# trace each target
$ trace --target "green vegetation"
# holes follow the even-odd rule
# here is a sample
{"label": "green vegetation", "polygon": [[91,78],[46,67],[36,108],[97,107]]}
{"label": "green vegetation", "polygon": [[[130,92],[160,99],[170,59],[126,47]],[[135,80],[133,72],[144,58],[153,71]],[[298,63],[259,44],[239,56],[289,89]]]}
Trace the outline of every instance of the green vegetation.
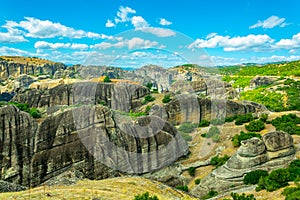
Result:
{"label": "green vegetation", "polygon": [[220,125],[224,124],[225,119],[212,119],[210,123],[214,125]]}
{"label": "green vegetation", "polygon": [[206,127],[210,125],[210,122],[207,120],[203,120],[199,123],[199,127]]}
{"label": "green vegetation", "polygon": [[162,100],[163,103],[167,103],[171,101],[172,99],[170,95],[168,94],[166,94]]}
{"label": "green vegetation", "polygon": [[248,173],[247,173],[243,180],[244,184],[248,185],[251,184],[256,184],[258,183],[260,178],[263,177],[264,177],[268,176],[268,172],[264,170],[254,170],[256,171],[252,171]]}
{"label": "green vegetation", "polygon": [[177,189],[187,192],[189,191],[188,188],[188,186],[186,185],[178,185],[180,186],[176,186],[176,190]]}
{"label": "green vegetation", "polygon": [[33,118],[41,118],[42,116],[41,112],[36,108],[30,108],[28,104],[26,104],[15,102],[8,102],[9,105],[16,105],[14,106],[18,107],[19,110],[29,113]]}
{"label": "green vegetation", "polygon": [[256,199],[253,194],[247,195],[244,194],[244,193],[241,195],[240,195],[236,193],[231,193],[231,198],[232,196],[233,200],[256,200]]}
{"label": "green vegetation", "polygon": [[148,82],[145,86],[150,90],[151,89],[153,84],[150,82]]}
{"label": "green vegetation", "polygon": [[156,195],[152,196],[149,195],[149,192],[145,192],[145,193],[138,195],[137,194],[134,198],[134,200],[159,200],[157,196]]}
{"label": "green vegetation", "polygon": [[209,191],[209,193],[202,197],[203,200],[208,199],[209,199],[218,195],[218,192],[213,190]]}
{"label": "green vegetation", "polygon": [[189,175],[191,176],[195,176],[195,174],[196,168],[194,167],[189,167],[188,170]]}
{"label": "green vegetation", "polygon": [[184,140],[188,142],[191,141],[192,141],[193,137],[192,139],[192,135],[191,137],[188,133],[179,132]]}
{"label": "green vegetation", "polygon": [[227,117],[225,118],[225,122],[232,122],[237,119],[238,116],[236,114],[235,116]]}
{"label": "green vegetation", "polygon": [[268,118],[268,114],[264,113],[260,116],[260,120],[265,123],[266,123],[266,122]]}
{"label": "green vegetation", "polygon": [[253,77],[241,77],[243,76],[236,77],[226,76],[221,80],[228,82],[233,81],[235,82],[231,85],[235,88],[245,88],[246,86],[250,86],[250,82],[252,78]]}
{"label": "green vegetation", "polygon": [[146,95],[142,103],[143,104],[148,104],[146,103],[151,102],[155,100],[155,97],[151,96],[149,93],[148,95]]}
{"label": "green vegetation", "polygon": [[212,165],[216,167],[214,168],[217,168],[222,165],[226,163],[226,162],[230,157],[227,155],[222,156],[224,157],[219,157],[218,155],[216,156],[212,158],[211,157],[210,164]]}
{"label": "green vegetation", "polygon": [[129,116],[132,117],[138,117],[148,115],[144,112],[134,112],[130,111]]}
{"label": "green vegetation", "polygon": [[105,106],[108,104],[103,100],[99,100],[98,103],[99,104]]}
{"label": "green vegetation", "polygon": [[300,124],[300,118],[298,117],[294,114],[290,114],[286,115],[281,116],[283,117],[278,117],[271,121],[272,125],[276,128],[277,131],[282,130],[280,131],[284,131],[292,135],[293,134],[300,135],[300,127],[297,125]]}
{"label": "green vegetation", "polygon": [[238,115],[235,120],[235,125],[242,125],[242,124],[250,122],[254,120],[254,118],[251,113],[248,113],[244,115]]}
{"label": "green vegetation", "polygon": [[299,179],[300,165],[300,159],[298,159],[291,162],[288,168],[283,168],[275,170],[272,171],[269,175],[264,177],[260,177],[259,181],[258,182],[258,186],[256,187],[256,191],[263,190],[261,189],[265,189],[268,191],[273,191],[279,189],[279,188],[287,186],[289,181],[296,181]]}
{"label": "green vegetation", "polygon": [[249,131],[255,132],[259,132],[265,128],[264,122],[263,122],[260,120],[254,120],[256,121],[252,121],[247,125],[245,125],[245,128]]}
{"label": "green vegetation", "polygon": [[187,133],[191,133],[194,129],[198,127],[198,125],[190,122],[186,122],[182,123],[178,129],[180,132]]}
{"label": "green vegetation", "polygon": [[152,107],[152,105],[147,105],[145,109],[145,113],[148,114]]}
{"label": "green vegetation", "polygon": [[285,200],[299,200],[300,198],[299,199],[300,195],[300,185],[297,181],[296,183],[295,181],[296,187],[291,187],[285,188],[281,194],[285,196],[286,196]]}
{"label": "green vegetation", "polygon": [[261,138],[261,135],[256,133],[250,132],[246,132],[246,133],[242,131],[241,130],[240,134],[236,134],[232,139],[233,140],[231,140],[234,147],[237,147],[241,145],[241,141],[249,139],[254,137]]}
{"label": "green vegetation", "polygon": [[111,82],[110,78],[107,76],[105,76],[103,80],[103,82]]}
{"label": "green vegetation", "polygon": [[208,132],[208,133],[201,134],[202,137],[211,138],[213,138],[211,139],[215,142],[218,142],[220,138],[220,130],[215,126],[211,126]]}
{"label": "green vegetation", "polygon": [[201,179],[195,179],[194,182],[196,185],[199,185],[201,181]]}

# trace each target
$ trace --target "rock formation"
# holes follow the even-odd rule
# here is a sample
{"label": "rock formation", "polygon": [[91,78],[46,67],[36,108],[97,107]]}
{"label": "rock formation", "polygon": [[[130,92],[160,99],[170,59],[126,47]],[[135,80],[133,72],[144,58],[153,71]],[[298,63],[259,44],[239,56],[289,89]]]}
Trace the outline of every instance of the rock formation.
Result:
{"label": "rock formation", "polygon": [[31,89],[24,92],[18,94],[14,97],[12,101],[16,101],[22,103],[26,103],[30,105],[30,107],[39,107],[37,108],[46,107],[50,107],[60,105],[66,105],[81,104],[90,103],[97,104],[101,102],[105,103],[109,107],[115,110],[119,110],[123,111],[128,112],[132,109],[133,110],[142,104],[143,97],[150,92],[146,87],[137,85],[124,83],[118,84],[103,83],[85,82],[79,82],[72,84],[62,84],[48,90]]}
{"label": "rock formation", "polygon": [[198,197],[200,197],[208,193],[208,191],[213,190],[220,192],[229,191],[233,184],[235,187],[243,185],[243,179],[246,174],[252,171],[260,169],[270,171],[274,169],[285,167],[294,159],[296,150],[293,143],[293,138],[287,133],[278,131],[265,134],[262,138],[262,140],[257,138],[253,138],[243,141],[240,148],[238,149],[237,153],[232,156],[224,165],[216,169],[208,176],[201,180],[201,184],[192,190],[191,193]]}
{"label": "rock formation", "polygon": [[258,76],[254,77],[253,79],[251,79],[250,83],[250,87],[253,88],[259,87],[260,86],[272,84],[274,82],[274,78],[265,76]]}
{"label": "rock formation", "polygon": [[3,180],[26,186],[35,186],[42,183],[67,171],[76,170],[83,174],[85,178],[96,179],[101,179],[118,175],[118,171],[125,173],[136,174],[144,173],[159,169],[172,163],[180,157],[187,154],[188,150],[188,146],[176,129],[167,122],[160,120],[159,123],[151,123],[155,118],[148,116],[138,118],[134,124],[131,120],[126,121],[124,116],[118,116],[119,114],[112,111],[108,108],[103,106],[84,106],[63,108],[45,118],[37,127],[37,124],[27,113],[21,112],[14,106],[0,107],[0,179]]}

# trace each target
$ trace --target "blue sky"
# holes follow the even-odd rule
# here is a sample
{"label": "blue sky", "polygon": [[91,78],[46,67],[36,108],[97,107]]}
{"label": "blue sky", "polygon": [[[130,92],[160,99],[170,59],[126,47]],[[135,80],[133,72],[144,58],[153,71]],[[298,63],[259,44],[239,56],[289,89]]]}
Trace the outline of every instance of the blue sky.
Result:
{"label": "blue sky", "polygon": [[260,63],[296,60],[300,60],[300,16],[298,12],[300,1],[296,0],[276,1],[260,1],[256,0],[244,1],[237,0],[225,1],[206,1],[188,0],[184,1],[134,0],[88,0],[68,1],[46,0],[42,1],[34,0],[25,1],[21,0],[1,0],[0,31],[0,55],[11,55],[34,56],[40,57],[69,64],[76,64],[111,65],[123,67],[138,67],[148,64],[155,64],[168,67],[189,62],[207,66],[236,64],[253,62]]}

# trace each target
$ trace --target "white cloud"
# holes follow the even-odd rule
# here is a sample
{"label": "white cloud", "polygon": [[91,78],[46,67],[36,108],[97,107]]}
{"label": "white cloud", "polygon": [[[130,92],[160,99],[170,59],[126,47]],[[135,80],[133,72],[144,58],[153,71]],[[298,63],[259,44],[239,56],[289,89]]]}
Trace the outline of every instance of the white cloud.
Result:
{"label": "white cloud", "polygon": [[255,24],[249,27],[251,29],[252,29],[260,27],[265,28],[273,28],[277,26],[284,27],[288,25],[285,21],[285,18],[280,18],[277,16],[270,16],[269,18],[263,21],[260,21],[260,20]]}
{"label": "white cloud", "polygon": [[29,40],[25,39],[22,35],[14,35],[13,33],[9,32],[0,32],[0,43],[13,43],[26,42]]}
{"label": "white cloud", "polygon": [[59,23],[52,22],[48,20],[42,20],[30,17],[25,17],[25,20],[19,22],[19,23],[12,21],[7,21],[5,25],[1,27],[4,27],[8,29],[8,30],[12,30],[18,32],[22,32],[26,37],[39,38],[52,38],[57,37],[78,38],[82,38],[87,37],[85,38],[100,39],[105,39],[109,37],[109,36],[102,34],[95,33],[91,32],[87,32],[82,30],[77,30],[73,28],[69,27],[66,26]]}
{"label": "white cloud", "polygon": [[257,35],[249,34],[251,35],[243,36],[232,37],[228,36],[222,36],[216,35],[205,40],[203,39],[196,39],[193,43],[189,45],[189,48],[216,48],[220,47],[224,49],[224,51],[244,51],[249,50],[260,51],[264,49],[269,49],[271,44],[275,41],[267,35]]}
{"label": "white cloud", "polygon": [[142,48],[149,48],[154,47],[159,45],[158,42],[154,41],[146,40],[143,39],[138,37],[133,37],[135,38],[123,40],[116,43],[103,42],[99,44],[93,45],[91,45],[91,48],[95,48],[104,49],[113,48],[111,47],[119,48],[126,47],[131,50],[131,49]]}
{"label": "white cloud", "polygon": [[206,38],[207,39],[211,38],[217,35],[217,33],[211,33],[207,35]]}
{"label": "white cloud", "polygon": [[172,24],[173,23],[169,21],[164,18],[160,18],[160,20],[159,24],[163,26],[167,26]]}
{"label": "white cloud", "polygon": [[293,35],[291,39],[282,39],[278,42],[276,43],[275,48],[290,49],[295,49],[300,48],[300,33],[299,33],[295,35]]}
{"label": "white cloud", "polygon": [[35,48],[38,49],[59,49],[63,48],[72,49],[83,50],[88,48],[88,45],[84,44],[72,43],[50,43],[43,41],[37,41],[34,45]]}
{"label": "white cloud", "polygon": [[135,29],[146,28],[144,27],[149,27],[149,24],[148,23],[143,17],[139,16],[134,16],[131,18],[131,22]]}
{"label": "white cloud", "polygon": [[7,47],[5,46],[1,47],[0,48],[0,55],[18,56],[32,56],[33,54],[31,53],[20,49]]}
{"label": "white cloud", "polygon": [[136,12],[135,10],[129,7],[126,7],[120,6],[119,11],[117,13],[117,17],[115,19],[115,23],[124,22],[130,21],[130,18],[128,16],[129,13],[135,14]]}
{"label": "white cloud", "polygon": [[112,21],[108,19],[105,25],[106,27],[110,28],[111,27],[115,27],[116,26]]}

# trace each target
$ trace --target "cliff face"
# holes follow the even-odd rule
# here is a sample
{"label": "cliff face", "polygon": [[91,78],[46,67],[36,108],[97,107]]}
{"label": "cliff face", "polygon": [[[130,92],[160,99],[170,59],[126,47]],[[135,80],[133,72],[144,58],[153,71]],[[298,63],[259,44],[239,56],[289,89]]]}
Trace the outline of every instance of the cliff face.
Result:
{"label": "cliff face", "polygon": [[125,120],[126,117],[113,112],[109,108],[102,106],[88,106],[72,107],[65,110],[61,110],[54,113],[43,120],[38,126],[27,113],[21,112],[13,106],[0,107],[1,118],[0,123],[0,179],[3,180],[27,186],[34,186],[59,175],[66,171],[76,170],[84,174],[84,177],[92,179],[101,179],[118,175],[117,171],[128,173],[139,174],[149,172],[163,167],[172,163],[180,157],[187,154],[188,150],[188,146],[177,131],[168,122],[147,116],[140,118],[132,125],[132,120]]}
{"label": "cliff face", "polygon": [[102,103],[115,110],[119,110],[127,112],[140,106],[144,96],[149,93],[149,90],[145,87],[137,85],[124,83],[120,84],[101,83],[87,82],[78,82],[80,83],[68,84],[62,84],[48,90],[42,90],[36,89],[26,90],[25,92],[19,93],[14,97],[12,101],[16,101],[22,103],[26,103],[33,107],[39,107],[37,108],[46,107],[50,107],[58,105],[89,104],[95,104]]}
{"label": "cliff face", "polygon": [[31,75],[35,75],[46,74],[53,76],[55,72],[62,69],[66,69],[65,65],[61,63],[55,63],[35,64],[31,64],[25,63],[27,64],[4,60],[0,60],[0,77],[2,80],[6,79],[10,76],[16,77],[23,74]]}
{"label": "cliff face", "polygon": [[238,102],[227,100],[213,100],[205,98],[200,98],[193,94],[183,94],[181,95],[177,95],[172,101],[165,105],[163,111],[164,113],[161,112],[157,115],[163,117],[173,124],[176,125],[189,121],[188,122],[198,123],[202,120],[223,119],[223,120],[227,117],[238,115],[243,115],[247,113],[254,113],[269,112],[263,105],[251,102]]}

